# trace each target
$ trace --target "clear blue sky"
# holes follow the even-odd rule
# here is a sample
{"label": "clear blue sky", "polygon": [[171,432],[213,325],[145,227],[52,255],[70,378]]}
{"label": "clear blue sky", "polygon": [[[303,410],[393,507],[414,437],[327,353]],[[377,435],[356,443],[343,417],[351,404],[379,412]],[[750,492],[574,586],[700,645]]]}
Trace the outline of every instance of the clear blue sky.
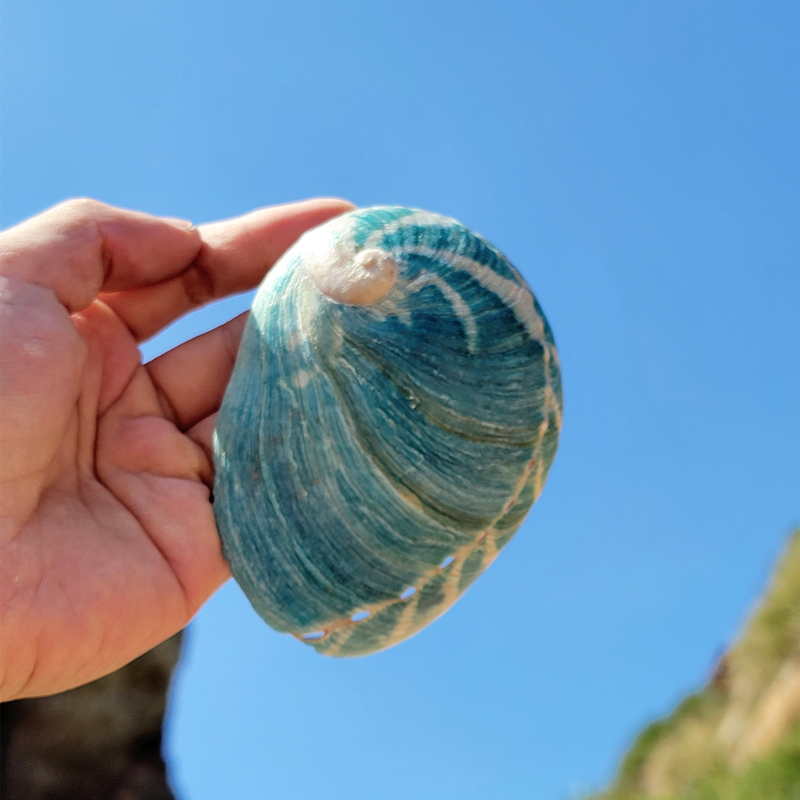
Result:
{"label": "clear blue sky", "polygon": [[[89,195],[113,204],[203,222],[310,195],[340,195],[360,204],[408,204],[457,217],[502,248],[530,281],[554,329],[563,365],[565,417],[561,447],[542,497],[512,544],[453,610],[408,643],[369,658],[331,661],[264,626],[232,583],[223,588],[192,623],[166,739],[176,785],[185,800],[273,798],[563,800],[604,783],[636,729],[704,679],[752,606],[791,527],[800,523],[800,9],[795,2],[450,2],[407,0],[403,3],[245,0],[4,0],[2,21],[1,222],[4,228],[68,196]],[[143,347],[148,358],[246,308],[246,296],[197,313]]]}

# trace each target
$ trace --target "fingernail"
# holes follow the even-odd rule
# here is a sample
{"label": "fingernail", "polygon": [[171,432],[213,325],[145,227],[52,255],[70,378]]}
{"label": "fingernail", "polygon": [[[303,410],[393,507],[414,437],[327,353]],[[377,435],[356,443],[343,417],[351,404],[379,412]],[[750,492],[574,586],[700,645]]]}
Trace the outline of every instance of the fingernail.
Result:
{"label": "fingernail", "polygon": [[167,217],[162,217],[162,220],[168,224],[180,229],[187,230],[192,229],[194,226],[192,222],[184,219]]}

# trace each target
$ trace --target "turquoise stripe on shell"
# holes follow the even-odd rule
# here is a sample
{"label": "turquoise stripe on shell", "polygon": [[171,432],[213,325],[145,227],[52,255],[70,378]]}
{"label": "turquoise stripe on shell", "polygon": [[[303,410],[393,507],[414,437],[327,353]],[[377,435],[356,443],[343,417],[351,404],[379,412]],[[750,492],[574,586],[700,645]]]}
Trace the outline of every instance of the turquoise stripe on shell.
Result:
{"label": "turquoise stripe on shell", "polygon": [[[327,655],[358,655],[382,649],[412,635],[449,608],[509,541],[542,488],[557,447],[562,411],[560,372],[552,331],[527,284],[497,249],[450,218],[406,208],[371,208],[348,213],[303,236],[271,270],[257,294],[215,430],[215,511],[225,553],[233,574],[260,615],[274,628],[294,634]],[[384,268],[389,276],[365,301],[328,284],[331,268],[336,283],[360,258],[369,281]]]}

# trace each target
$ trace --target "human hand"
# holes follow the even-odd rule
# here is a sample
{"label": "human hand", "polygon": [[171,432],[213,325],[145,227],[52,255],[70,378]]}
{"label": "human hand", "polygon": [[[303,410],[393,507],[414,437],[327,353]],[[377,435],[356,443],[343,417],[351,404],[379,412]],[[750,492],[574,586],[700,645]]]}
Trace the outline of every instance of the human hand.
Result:
{"label": "human hand", "polygon": [[211,439],[217,412],[234,363],[245,314],[143,366],[137,345],[188,311],[214,299],[253,288],[279,256],[303,231],[353,207],[340,200],[315,200],[260,210],[241,218],[192,228],[186,223],[118,209],[90,200],[69,201],[0,234],[0,700],[62,692],[119,668],[181,629],[230,574],[221,554],[210,497],[213,474]]}

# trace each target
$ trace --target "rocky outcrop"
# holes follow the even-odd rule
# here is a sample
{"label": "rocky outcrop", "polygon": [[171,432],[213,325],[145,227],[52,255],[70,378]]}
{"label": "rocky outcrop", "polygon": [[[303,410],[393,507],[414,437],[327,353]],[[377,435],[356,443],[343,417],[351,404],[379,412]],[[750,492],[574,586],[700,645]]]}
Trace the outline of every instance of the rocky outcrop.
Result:
{"label": "rocky outcrop", "polygon": [[91,683],[58,695],[14,701],[0,705],[0,731],[2,735],[0,770],[3,800],[169,800],[173,798],[161,752],[162,728],[171,676],[180,655],[181,639],[180,633],[117,672]]}
{"label": "rocky outcrop", "polygon": [[723,656],[709,685],[700,692],[687,698],[670,716],[651,725],[638,737],[622,764],[618,777],[612,788],[595,800],[678,800],[700,798],[707,800],[785,800],[789,797],[800,797],[800,530],[792,536],[766,592],[734,646]]}

